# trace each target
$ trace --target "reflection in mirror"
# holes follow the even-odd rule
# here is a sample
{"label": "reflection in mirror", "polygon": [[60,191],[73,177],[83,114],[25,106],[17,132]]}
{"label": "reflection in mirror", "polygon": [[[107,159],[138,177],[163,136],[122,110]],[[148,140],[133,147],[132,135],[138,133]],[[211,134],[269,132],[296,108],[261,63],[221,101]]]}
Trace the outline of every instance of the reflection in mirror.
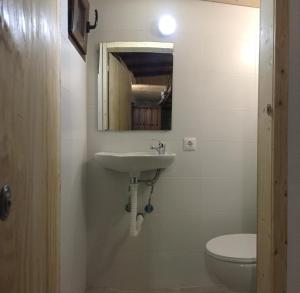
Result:
{"label": "reflection in mirror", "polygon": [[99,130],[123,131],[134,130],[171,130],[172,112],[172,90],[173,68],[173,44],[165,43],[131,43],[128,42],[124,43],[100,43],[99,50],[98,105],[98,126]]}

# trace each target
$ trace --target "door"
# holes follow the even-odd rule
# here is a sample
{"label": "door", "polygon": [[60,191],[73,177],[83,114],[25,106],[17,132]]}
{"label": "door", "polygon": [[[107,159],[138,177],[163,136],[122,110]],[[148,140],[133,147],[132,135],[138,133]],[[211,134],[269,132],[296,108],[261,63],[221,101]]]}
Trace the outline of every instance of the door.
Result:
{"label": "door", "polygon": [[7,293],[58,293],[58,236],[57,232],[59,181],[59,133],[58,46],[57,4],[55,0],[1,0],[0,5],[0,189],[7,183],[11,188],[11,210],[6,221],[0,220],[0,292]]}

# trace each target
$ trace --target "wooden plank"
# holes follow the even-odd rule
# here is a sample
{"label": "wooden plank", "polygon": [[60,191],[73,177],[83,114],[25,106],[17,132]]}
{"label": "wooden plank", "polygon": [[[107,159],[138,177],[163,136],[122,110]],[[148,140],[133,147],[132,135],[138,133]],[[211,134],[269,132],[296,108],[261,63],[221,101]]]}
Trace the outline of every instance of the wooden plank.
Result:
{"label": "wooden plank", "polygon": [[109,53],[109,73],[108,71],[109,77],[108,93],[109,123],[109,130],[119,131],[119,113],[120,112],[119,105],[119,61],[114,57],[112,53]]}
{"label": "wooden plank", "polygon": [[[288,1],[282,0],[263,0],[261,4],[261,20],[260,63],[259,110],[258,151],[258,234],[257,277],[257,293],[281,293],[286,292],[287,274],[287,168],[288,160],[287,153],[288,99],[288,54],[289,50],[288,41],[288,8]],[[268,114],[267,105],[271,105],[272,112]]]}
{"label": "wooden plank", "polygon": [[289,1],[283,0],[276,0],[276,6],[275,19],[276,23],[275,30],[275,64],[274,87],[274,101],[273,144],[274,148],[273,155],[273,232],[273,245],[272,249],[273,259],[273,293],[280,293],[287,292],[287,212],[288,190],[287,184],[288,178],[288,92],[289,86],[288,82],[289,60]]}
{"label": "wooden plank", "polygon": [[132,107],[131,102],[132,104],[132,90],[131,86],[132,82],[132,75],[130,71],[128,69],[125,64],[121,63],[120,62],[119,71],[119,125],[119,130],[121,130],[126,131],[131,130],[131,125]]}
{"label": "wooden plank", "polygon": [[59,91],[59,69],[58,62],[59,50],[58,5],[57,1],[47,0],[2,0],[0,6],[0,90],[0,187],[7,182],[12,188],[12,213],[6,222],[0,222],[0,292],[11,293],[31,293],[35,292],[50,293],[59,293],[59,243],[58,239],[59,191]]}
{"label": "wooden plank", "polygon": [[131,106],[132,94],[131,89],[132,75],[125,65],[120,62],[112,53],[109,53],[109,104],[109,130],[113,130],[117,131],[124,130],[131,130]]}
{"label": "wooden plank", "polygon": [[259,8],[261,0],[203,0],[201,1],[206,1],[220,3],[233,5],[244,6]]}
{"label": "wooden plank", "polygon": [[261,30],[265,33],[260,35],[260,50],[259,73],[259,88],[258,121],[258,196],[257,201],[258,205],[257,230],[257,293],[272,293],[272,247],[272,178],[273,174],[272,167],[272,135],[273,123],[272,116],[267,114],[267,105],[273,105],[273,70],[274,48],[274,39],[273,35],[274,27],[274,7],[273,0],[262,0],[261,13],[261,20],[260,22]]}

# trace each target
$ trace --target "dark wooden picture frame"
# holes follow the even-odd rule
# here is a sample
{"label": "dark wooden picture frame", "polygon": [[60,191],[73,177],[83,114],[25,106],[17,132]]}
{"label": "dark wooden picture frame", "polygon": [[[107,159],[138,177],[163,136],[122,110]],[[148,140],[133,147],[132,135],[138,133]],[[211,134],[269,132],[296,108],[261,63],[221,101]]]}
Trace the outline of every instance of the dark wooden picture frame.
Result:
{"label": "dark wooden picture frame", "polygon": [[68,0],[68,26],[69,38],[84,60],[87,52],[87,41],[88,39],[87,26],[89,15],[89,4],[88,0]]}

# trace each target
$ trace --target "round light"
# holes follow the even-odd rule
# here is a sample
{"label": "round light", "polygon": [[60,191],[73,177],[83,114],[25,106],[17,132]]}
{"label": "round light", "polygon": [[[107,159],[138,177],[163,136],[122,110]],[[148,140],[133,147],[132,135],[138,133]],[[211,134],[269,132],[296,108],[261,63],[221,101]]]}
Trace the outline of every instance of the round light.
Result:
{"label": "round light", "polygon": [[162,34],[168,36],[168,35],[172,35],[176,30],[176,22],[174,18],[171,16],[169,15],[165,15],[161,17],[159,21],[159,30],[161,33]]}

